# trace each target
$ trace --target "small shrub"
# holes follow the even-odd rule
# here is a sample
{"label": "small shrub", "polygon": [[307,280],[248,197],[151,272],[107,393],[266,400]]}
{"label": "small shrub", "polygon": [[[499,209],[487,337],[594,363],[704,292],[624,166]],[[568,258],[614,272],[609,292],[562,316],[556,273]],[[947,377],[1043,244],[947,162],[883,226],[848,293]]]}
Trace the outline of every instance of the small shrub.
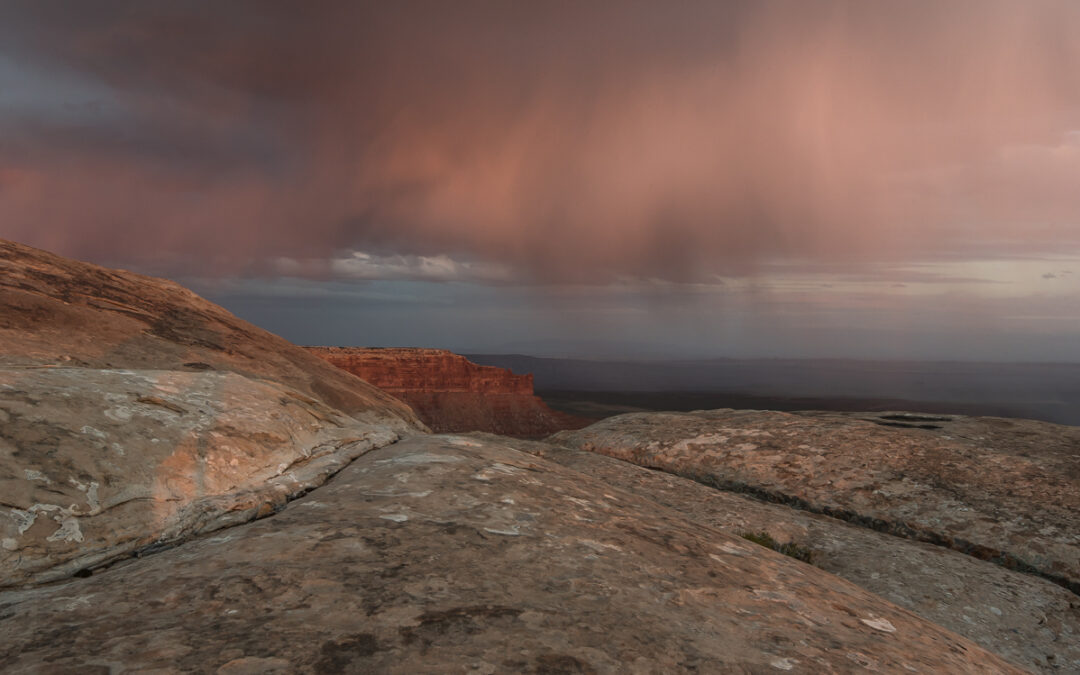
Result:
{"label": "small shrub", "polygon": [[753,533],[747,532],[741,535],[743,538],[797,560],[811,564],[813,564],[813,551],[806,547],[800,545],[793,542],[781,543],[777,541],[766,532]]}

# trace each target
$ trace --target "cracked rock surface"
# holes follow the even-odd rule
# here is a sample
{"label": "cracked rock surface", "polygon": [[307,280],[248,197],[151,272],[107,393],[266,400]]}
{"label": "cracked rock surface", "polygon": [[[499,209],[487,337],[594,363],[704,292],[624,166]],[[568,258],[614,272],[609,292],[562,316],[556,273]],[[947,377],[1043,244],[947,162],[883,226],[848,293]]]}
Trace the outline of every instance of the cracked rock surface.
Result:
{"label": "cracked rock surface", "polygon": [[225,372],[130,371],[57,368],[0,371],[0,585],[54,580],[158,544],[178,541],[189,535],[265,515],[304,489],[316,486],[361,453],[394,441],[409,430],[406,424],[367,425],[282,385]]}
{"label": "cracked rock surface", "polygon": [[[812,553],[812,564],[970,639],[1022,667],[1045,673],[1080,672],[1080,597],[1047,580],[1013,570],[948,549],[879,532],[835,519],[713,488],[661,471],[650,470],[600,454],[542,443],[513,442],[514,447],[581,472],[608,485],[622,489],[679,512],[684,518],[736,535],[766,533],[779,543],[793,543]],[[476,435],[490,442],[507,442],[494,436]]]}
{"label": "cracked rock surface", "polygon": [[682,514],[578,472],[499,443],[453,436],[417,436],[364,454],[320,488],[292,502],[274,516],[201,537],[153,556],[123,562],[90,577],[39,588],[0,593],[0,670],[7,672],[115,672],[414,672],[653,673],[695,669],[701,672],[889,672],[1008,673],[1021,671],[977,645],[830,574],[685,518]]}
{"label": "cracked rock surface", "polygon": [[552,438],[560,443],[673,473],[724,489],[745,492],[901,536],[926,541],[1050,579],[1075,592],[1080,591],[1080,429],[1026,420],[888,414],[806,413],[718,410],[689,413],[640,413],[609,418],[580,431],[561,432]]}

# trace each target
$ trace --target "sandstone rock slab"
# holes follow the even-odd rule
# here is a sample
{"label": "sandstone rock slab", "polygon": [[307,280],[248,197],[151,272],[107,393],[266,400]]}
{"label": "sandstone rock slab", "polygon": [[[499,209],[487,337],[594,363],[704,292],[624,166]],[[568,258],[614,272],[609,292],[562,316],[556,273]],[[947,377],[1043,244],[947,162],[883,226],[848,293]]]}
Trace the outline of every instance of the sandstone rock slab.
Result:
{"label": "sandstone rock slab", "polygon": [[682,517],[676,512],[579,473],[500,444],[459,437],[414,437],[363,455],[325,485],[290,504],[274,516],[205,536],[147,558],[122,562],[91,577],[35,589],[0,592],[0,670],[10,673],[115,671],[196,672],[513,672],[644,673],[667,672],[887,672],[1012,673],[1021,671],[970,642],[834,576]]}
{"label": "sandstone rock slab", "polygon": [[933,543],[1044,577],[1080,593],[1080,429],[1035,421],[887,413],[869,415],[719,410],[691,413],[641,413],[610,418],[579,431],[558,433],[557,442],[677,474],[730,490],[743,491],[894,534]]}
{"label": "sandstone rock slab", "polygon": [[[673,509],[692,521],[736,535],[766,533],[778,543],[797,545],[801,551],[811,551],[813,565],[854,583],[867,590],[963,636],[1025,668],[1044,673],[1080,672],[1080,597],[1050,581],[1016,571],[948,549],[879,532],[836,519],[754,499],[745,495],[725,492],[679,476],[642,467],[599,454],[546,444],[512,441],[514,447],[581,472],[594,479]],[[492,436],[476,435],[489,442],[509,442]]]}
{"label": "sandstone rock slab", "polygon": [[234,373],[33,368],[0,370],[0,586],[57,579],[145,549],[272,512],[291,497],[317,485],[361,453],[392,442],[413,430],[403,421],[368,425],[305,395],[275,383],[249,379]]}

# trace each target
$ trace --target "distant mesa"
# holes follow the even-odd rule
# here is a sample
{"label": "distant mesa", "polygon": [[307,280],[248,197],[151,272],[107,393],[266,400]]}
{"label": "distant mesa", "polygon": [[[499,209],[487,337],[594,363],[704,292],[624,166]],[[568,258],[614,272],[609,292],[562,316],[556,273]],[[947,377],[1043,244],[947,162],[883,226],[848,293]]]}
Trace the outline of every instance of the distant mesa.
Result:
{"label": "distant mesa", "polygon": [[308,347],[312,353],[398,398],[413,408],[422,421],[436,432],[462,432],[479,431],[526,438],[539,438],[560,430],[579,429],[592,421],[553,410],[534,394],[532,374],[519,375],[505,368],[479,365],[447,350],[433,349],[398,348]]}
{"label": "distant mesa", "polygon": [[518,375],[505,368],[478,365],[457,354],[441,349],[393,348],[309,347],[310,351],[333,364],[350,372],[385,391],[393,393],[418,392],[503,394],[517,394],[534,395],[532,374]]}

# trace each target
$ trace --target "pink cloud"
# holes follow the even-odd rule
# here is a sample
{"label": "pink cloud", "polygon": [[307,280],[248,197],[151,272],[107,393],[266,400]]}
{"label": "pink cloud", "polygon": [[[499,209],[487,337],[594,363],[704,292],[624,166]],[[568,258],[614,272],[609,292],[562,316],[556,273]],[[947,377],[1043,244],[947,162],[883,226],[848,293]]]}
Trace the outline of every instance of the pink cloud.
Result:
{"label": "pink cloud", "polygon": [[521,277],[551,281],[603,281],[622,275],[690,281],[716,273],[746,274],[775,259],[836,264],[992,254],[1080,245],[1080,162],[1073,139],[1080,103],[1079,6],[1072,2],[834,2],[685,3],[674,9],[633,2],[617,11],[577,5],[397,3],[365,8],[346,2],[301,15],[268,3],[202,12],[172,7],[57,17],[28,8],[14,11],[2,36],[39,70],[74,71],[114,96],[83,125],[1,114],[0,175],[0,235],[92,259],[224,275],[258,272],[278,258],[331,260],[354,250],[422,259],[468,259],[513,267]]}

